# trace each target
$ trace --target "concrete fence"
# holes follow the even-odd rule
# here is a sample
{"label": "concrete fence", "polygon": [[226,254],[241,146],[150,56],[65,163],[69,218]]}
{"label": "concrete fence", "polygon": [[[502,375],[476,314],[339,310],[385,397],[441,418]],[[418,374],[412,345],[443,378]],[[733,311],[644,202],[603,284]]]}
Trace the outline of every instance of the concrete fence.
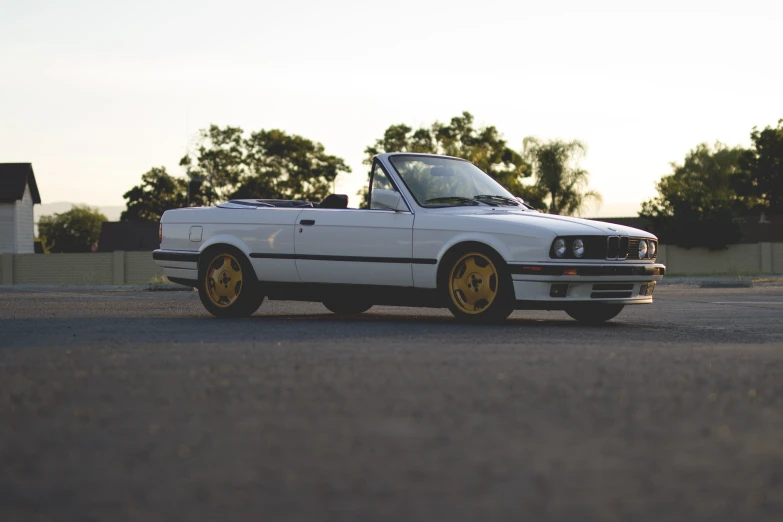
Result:
{"label": "concrete fence", "polygon": [[732,244],[725,250],[714,251],[704,248],[695,248],[689,249],[667,245],[661,245],[658,260],[667,265],[667,274],[672,275],[751,274],[783,274],[783,243]]}
{"label": "concrete fence", "polygon": [[[37,254],[0,254],[0,284],[9,285],[22,284],[114,285],[129,284],[145,284],[163,276],[163,270],[154,263],[151,252],[115,252],[109,253],[59,254],[44,255]],[[716,251],[700,248],[687,249],[673,246],[661,245],[658,260],[667,265],[667,275],[754,274],[783,274],[783,243],[734,244],[725,250]]]}
{"label": "concrete fence", "polygon": [[128,252],[117,251],[108,253],[52,254],[48,255],[34,254],[0,254],[0,284],[9,285],[20,284],[109,285],[136,284],[145,284],[163,276],[163,270],[154,263],[151,252]]}

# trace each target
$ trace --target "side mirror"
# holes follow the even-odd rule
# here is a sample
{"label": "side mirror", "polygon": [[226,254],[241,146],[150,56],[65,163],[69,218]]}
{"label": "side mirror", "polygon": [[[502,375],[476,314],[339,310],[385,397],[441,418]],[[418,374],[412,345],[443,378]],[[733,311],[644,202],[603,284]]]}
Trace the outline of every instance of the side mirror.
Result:
{"label": "side mirror", "polygon": [[394,190],[380,189],[376,189],[372,191],[371,200],[372,207],[376,209],[399,211],[408,211],[408,209],[400,194]]}

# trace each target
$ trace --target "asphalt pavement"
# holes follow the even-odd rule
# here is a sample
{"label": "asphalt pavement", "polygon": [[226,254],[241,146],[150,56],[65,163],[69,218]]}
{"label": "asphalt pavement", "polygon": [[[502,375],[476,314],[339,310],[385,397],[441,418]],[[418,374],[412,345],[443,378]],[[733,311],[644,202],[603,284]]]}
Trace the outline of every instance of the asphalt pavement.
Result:
{"label": "asphalt pavement", "polygon": [[652,306],[628,307],[612,322],[598,327],[581,326],[561,312],[516,311],[503,326],[458,325],[445,310],[375,307],[365,314],[338,317],[314,303],[266,302],[253,318],[227,321],[207,315],[194,292],[138,292],[0,287],[0,521],[76,520],[83,521],[422,521],[690,521],[783,520],[783,285],[744,289],[713,289],[660,285]]}

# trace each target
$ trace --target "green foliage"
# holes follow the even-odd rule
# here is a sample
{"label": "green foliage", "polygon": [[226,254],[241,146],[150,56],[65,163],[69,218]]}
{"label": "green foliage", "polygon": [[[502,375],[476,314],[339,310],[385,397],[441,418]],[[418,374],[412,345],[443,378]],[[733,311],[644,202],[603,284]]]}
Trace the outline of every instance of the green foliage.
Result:
{"label": "green foliage", "polygon": [[[538,193],[529,186],[522,183],[522,179],[530,176],[530,168],[520,154],[509,148],[499,132],[494,126],[478,128],[473,126],[474,118],[469,112],[463,112],[461,116],[453,117],[448,125],[436,121],[429,127],[414,129],[404,124],[393,125],[386,129],[383,137],[365,149],[366,158],[365,163],[369,165],[375,155],[387,152],[414,152],[449,155],[462,158],[472,162],[502,185],[513,194],[520,196],[533,206],[540,207],[542,202]],[[367,192],[360,192],[366,204]]]}
{"label": "green foliage", "polygon": [[122,196],[127,200],[126,209],[120,216],[121,221],[132,220],[159,221],[165,210],[187,206],[187,179],[170,176],[166,171],[165,167],[154,167],[149,171],[143,174],[141,184],[132,188]]}
{"label": "green foliage", "polygon": [[180,165],[186,167],[186,171],[189,178],[203,182],[207,180],[211,187],[217,200],[226,200],[245,177],[247,171],[246,160],[246,146],[242,128],[228,126],[221,128],[213,124],[209,128],[200,130],[200,142],[198,148],[198,154],[194,159],[187,155],[181,159]]}
{"label": "green foliage", "polygon": [[247,173],[241,177],[230,197],[237,198],[301,199],[319,201],[331,193],[334,181],[340,172],[349,173],[350,169],[343,159],[326,153],[323,145],[296,135],[289,135],[279,130],[253,132],[244,142]]}
{"label": "green foliage", "polygon": [[165,210],[196,205],[209,205],[228,199],[303,199],[319,201],[329,195],[333,183],[338,173],[351,171],[342,158],[326,154],[323,145],[297,135],[291,135],[279,130],[260,130],[245,138],[242,128],[227,126],[223,128],[213,125],[199,133],[201,138],[197,155],[183,157],[179,162],[187,174],[183,177],[170,176],[164,167],[154,168],[142,175],[141,184],[126,192],[123,197],[127,200],[127,209],[122,213],[121,220],[159,220]]}
{"label": "green foliage", "polygon": [[713,249],[720,249],[741,239],[742,232],[739,218],[747,209],[745,202],[737,194],[734,188],[734,179],[740,172],[739,160],[746,152],[738,147],[730,148],[718,141],[713,148],[704,142],[688,153],[682,166],[672,162],[673,173],[662,178],[656,186],[659,196],[644,203],[639,216],[651,218],[656,233],[662,242],[686,247],[703,246]]}
{"label": "green foliage", "polygon": [[754,146],[742,154],[739,159],[740,171],[733,179],[733,186],[739,197],[743,198],[748,209],[754,211],[762,211],[772,214],[783,212],[783,119],[780,119],[776,127],[767,127],[760,132],[755,126],[750,136]]}
{"label": "green foliage", "polygon": [[339,173],[349,173],[350,169],[343,159],[326,153],[323,145],[297,135],[290,135],[280,130],[260,130],[245,138],[242,129],[235,127],[219,128],[213,124],[209,129],[202,131],[202,141],[195,161],[186,156],[180,164],[194,167],[187,170],[191,178],[205,179],[213,189],[217,199],[242,198],[269,199],[295,199],[320,200],[330,194],[333,183]]}
{"label": "green foliage", "polygon": [[536,180],[534,187],[540,197],[546,201],[549,213],[554,214],[574,215],[582,212],[591,201],[601,201],[601,195],[595,191],[585,189],[588,185],[589,173],[585,170],[577,167],[576,163],[586,152],[586,146],[581,142],[576,140],[569,142],[558,140],[544,142],[532,137],[528,137],[523,142],[524,156],[532,165]]}
{"label": "green foliage", "polygon": [[42,216],[38,223],[39,234],[49,252],[59,253],[90,252],[99,240],[102,223],[108,219],[95,208],[81,205],[75,205],[69,211],[48,216]]}

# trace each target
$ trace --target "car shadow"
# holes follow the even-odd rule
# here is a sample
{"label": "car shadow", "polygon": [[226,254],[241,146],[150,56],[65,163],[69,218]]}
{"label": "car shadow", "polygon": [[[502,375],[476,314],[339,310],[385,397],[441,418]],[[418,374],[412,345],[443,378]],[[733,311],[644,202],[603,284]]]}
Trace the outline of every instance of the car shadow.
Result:
{"label": "car shadow", "polygon": [[167,316],[128,316],[52,317],[0,318],[0,328],[7,342],[0,343],[0,350],[16,347],[57,346],[97,346],[188,343],[285,343],[292,342],[333,344],[360,341],[370,344],[447,342],[457,344],[469,343],[484,344],[488,342],[507,343],[525,343],[534,338],[539,342],[547,338],[562,338],[567,330],[566,338],[578,335],[584,341],[606,342],[608,333],[650,327],[626,322],[611,322],[596,326],[587,326],[572,320],[514,317],[497,324],[463,324],[446,315],[423,315],[384,313],[371,313],[341,315],[326,313],[257,313],[249,318],[230,319],[213,317],[205,312],[186,313]]}
{"label": "car shadow", "polygon": [[559,319],[510,317],[501,322],[483,323],[466,323],[460,322],[450,316],[441,316],[406,314],[384,314],[368,312],[359,314],[336,314],[332,313],[318,314],[269,314],[257,313],[249,318],[238,319],[212,318],[221,321],[256,320],[268,321],[273,320],[296,320],[304,322],[365,323],[413,324],[448,325],[473,329],[529,327],[550,327],[554,326],[569,328],[624,328],[636,326],[632,323],[611,321],[597,324],[586,324],[570,319]]}

